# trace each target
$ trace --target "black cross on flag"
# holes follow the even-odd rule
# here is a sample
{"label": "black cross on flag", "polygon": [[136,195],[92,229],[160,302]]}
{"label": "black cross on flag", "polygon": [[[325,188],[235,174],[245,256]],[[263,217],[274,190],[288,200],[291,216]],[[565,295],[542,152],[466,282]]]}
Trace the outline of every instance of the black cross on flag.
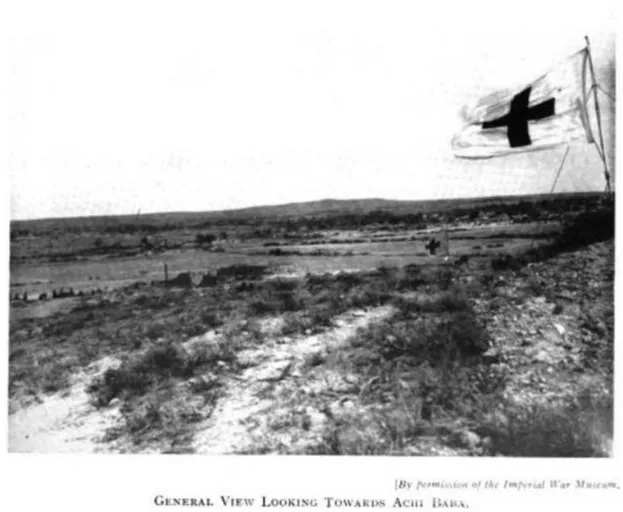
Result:
{"label": "black cross on flag", "polygon": [[518,90],[508,90],[498,91],[478,99],[463,111],[464,127],[453,137],[452,146],[455,156],[463,158],[488,158],[521,152],[545,149],[580,138],[590,138],[584,101],[584,85],[583,81],[584,63],[587,56],[586,49],[575,54],[540,78]]}
{"label": "black cross on flag", "polygon": [[482,126],[485,129],[501,127],[505,126],[508,130],[508,139],[510,147],[519,147],[531,145],[531,139],[529,133],[528,122],[534,120],[538,120],[555,115],[555,99],[551,98],[530,108],[529,101],[531,91],[531,87],[529,87],[513,97],[510,104],[510,110],[508,114],[493,120],[484,122]]}

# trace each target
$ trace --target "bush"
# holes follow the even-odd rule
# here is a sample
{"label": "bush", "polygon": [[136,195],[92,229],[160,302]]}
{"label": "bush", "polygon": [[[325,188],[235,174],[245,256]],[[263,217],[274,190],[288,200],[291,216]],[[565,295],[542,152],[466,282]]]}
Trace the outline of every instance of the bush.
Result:
{"label": "bush", "polygon": [[305,305],[304,298],[298,293],[286,290],[269,290],[263,289],[264,292],[251,300],[247,307],[248,311],[251,316],[260,316],[268,314],[275,314],[284,312],[297,311],[301,310]]}
{"label": "bush", "polygon": [[526,285],[533,295],[538,296],[543,296],[543,286],[537,277],[533,275],[528,277]]}
{"label": "bush", "polygon": [[110,369],[105,372],[101,379],[94,382],[89,386],[88,391],[95,396],[96,405],[101,406],[105,406],[114,398],[121,395],[124,392],[131,395],[138,395],[144,393],[152,382],[152,376],[142,373],[135,373],[131,368],[124,367],[117,369]]}
{"label": "bush", "polygon": [[546,403],[539,403],[528,405],[505,404],[501,413],[490,415],[484,422],[480,429],[480,434],[491,439],[491,453],[509,456],[534,457],[608,457],[607,449],[602,442],[604,438],[611,438],[613,420],[611,399],[603,397],[588,407],[575,403],[556,404]]}
{"label": "bush", "polygon": [[323,274],[307,274],[305,279],[305,283],[306,287],[312,290],[327,286],[334,282],[334,277],[330,274],[327,273]]}
{"label": "bush", "polygon": [[388,301],[393,295],[389,289],[381,283],[375,283],[364,287],[360,287],[350,291],[343,301],[338,300],[340,304],[340,307],[354,308],[377,307]]}
{"label": "bush", "polygon": [[588,245],[589,244],[613,238],[615,226],[615,213],[613,207],[608,207],[595,211],[591,211],[582,213],[566,225],[559,237],[555,242],[556,249],[561,250],[570,250]]}
{"label": "bush", "polygon": [[321,305],[310,308],[307,315],[311,323],[312,328],[325,327],[331,326],[334,317],[336,313],[334,309],[329,306]]}
{"label": "bush", "polygon": [[257,280],[262,278],[267,271],[267,267],[263,265],[236,264],[218,269],[217,274],[217,278],[222,279],[251,280]]}
{"label": "bush", "polygon": [[180,345],[173,343],[150,348],[140,356],[127,361],[118,368],[107,370],[102,377],[91,384],[88,390],[95,395],[97,405],[102,406],[108,404],[112,399],[121,395],[134,396],[144,394],[150,386],[163,378],[178,377],[189,377],[198,365],[205,363],[205,360],[190,356]]}
{"label": "bush", "polygon": [[312,330],[314,327],[312,319],[304,315],[300,314],[287,313],[284,317],[284,320],[281,329],[281,335],[287,335],[300,334],[304,333],[308,330]]}
{"label": "bush", "polygon": [[411,297],[398,296],[394,298],[393,303],[399,310],[402,318],[407,318],[416,313],[435,313],[454,312],[468,310],[470,306],[469,302],[464,293],[456,289],[444,291],[437,294],[425,295],[418,295]]}
{"label": "bush", "polygon": [[197,234],[195,240],[196,244],[199,245],[211,245],[217,239],[216,235],[215,235],[211,233],[206,233],[208,234]]}
{"label": "bush", "polygon": [[515,270],[519,269],[522,265],[522,261],[519,259],[509,254],[505,254],[495,258],[491,259],[491,266],[492,270],[496,271],[509,270]]}
{"label": "bush", "polygon": [[266,290],[273,291],[293,291],[299,287],[299,281],[292,279],[278,278],[276,279],[272,279],[263,283]]}
{"label": "bush", "polygon": [[201,323],[205,326],[209,328],[215,328],[220,326],[224,324],[222,317],[217,312],[211,311],[206,311],[201,314]]}
{"label": "bush", "polygon": [[392,359],[406,355],[417,357],[420,361],[425,360],[430,361],[433,366],[446,364],[479,355],[487,350],[489,346],[487,333],[476,320],[471,311],[460,311],[442,315],[421,315],[411,320],[395,320],[372,326],[357,335],[361,338],[356,343],[368,346],[372,348],[377,347],[385,359]]}
{"label": "bush", "polygon": [[420,267],[414,264],[410,264],[403,267],[402,272],[398,276],[395,284],[397,291],[407,291],[415,289],[426,283],[426,279],[422,274]]}
{"label": "bush", "polygon": [[145,332],[145,336],[150,340],[155,340],[163,337],[166,333],[166,326],[160,323],[155,323],[157,324],[152,324],[148,326]]}

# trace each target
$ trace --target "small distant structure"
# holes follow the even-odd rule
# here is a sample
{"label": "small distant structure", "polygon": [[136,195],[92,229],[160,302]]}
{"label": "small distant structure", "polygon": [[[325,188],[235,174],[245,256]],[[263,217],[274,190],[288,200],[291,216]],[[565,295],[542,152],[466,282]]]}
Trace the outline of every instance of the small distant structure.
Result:
{"label": "small distant structure", "polygon": [[424,246],[429,252],[430,255],[435,255],[441,244],[436,238],[430,238],[428,243]]}
{"label": "small distant structure", "polygon": [[174,278],[167,282],[167,286],[171,287],[182,288],[191,288],[197,286],[201,283],[203,275],[202,273],[192,272],[183,272],[179,274]]}
{"label": "small distant structure", "polygon": [[193,288],[198,287],[200,288],[217,286],[218,280],[217,276],[209,272],[203,271],[188,271],[186,272],[182,272],[172,279],[167,280],[164,284],[166,287],[179,288]]}
{"label": "small distant structure", "polygon": [[53,298],[64,298],[76,296],[74,291],[71,287],[67,290],[66,291],[64,287],[60,287],[62,288],[57,292],[55,289],[53,292]]}

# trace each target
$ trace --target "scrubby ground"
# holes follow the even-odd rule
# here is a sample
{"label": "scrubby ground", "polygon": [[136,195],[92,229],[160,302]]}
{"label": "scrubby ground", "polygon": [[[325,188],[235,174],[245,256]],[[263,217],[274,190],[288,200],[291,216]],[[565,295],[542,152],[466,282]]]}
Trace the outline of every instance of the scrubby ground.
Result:
{"label": "scrubby ground", "polygon": [[87,389],[91,379],[118,365],[118,361],[112,358],[106,357],[90,365],[71,379],[70,386],[62,392],[57,392],[47,396],[39,403],[17,410],[10,416],[9,445],[11,451],[20,452],[57,453],[89,453],[101,451],[109,451],[109,447],[97,443],[107,429],[113,427],[121,418],[117,407],[103,412],[93,406]]}
{"label": "scrubby ground", "polygon": [[608,235],[579,240],[577,226],[554,243],[535,251],[475,259],[436,259],[435,264],[380,267],[376,270],[273,278],[261,266],[238,265],[223,269],[204,288],[178,289],[138,284],[90,298],[80,298],[44,316],[12,314],[10,341],[10,451],[96,451],[141,452],[554,456],[608,456],[612,437],[613,304],[614,242]]}

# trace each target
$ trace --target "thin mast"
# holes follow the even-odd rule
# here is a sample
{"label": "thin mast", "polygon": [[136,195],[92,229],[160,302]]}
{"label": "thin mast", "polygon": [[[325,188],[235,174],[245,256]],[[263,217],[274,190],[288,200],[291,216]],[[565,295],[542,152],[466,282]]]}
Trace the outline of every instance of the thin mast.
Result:
{"label": "thin mast", "polygon": [[585,36],[588,59],[592,80],[592,84],[591,88],[593,92],[596,116],[600,141],[600,150],[599,152],[603,162],[606,182],[606,189],[609,194],[611,192],[610,175],[608,168],[605,150],[603,133],[602,129],[600,109],[597,92],[597,83],[595,75],[588,36]]}

